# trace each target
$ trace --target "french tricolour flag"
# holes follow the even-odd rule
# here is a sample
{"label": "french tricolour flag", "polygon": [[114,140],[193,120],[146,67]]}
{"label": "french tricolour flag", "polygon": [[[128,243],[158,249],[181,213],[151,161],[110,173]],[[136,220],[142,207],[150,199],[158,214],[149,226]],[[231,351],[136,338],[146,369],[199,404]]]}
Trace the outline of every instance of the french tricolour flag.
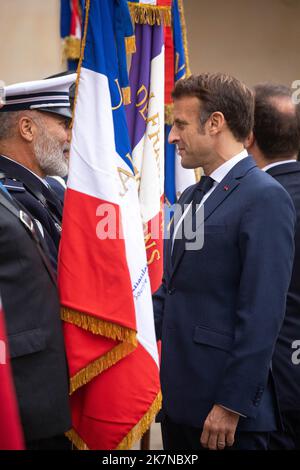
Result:
{"label": "french tricolour flag", "polygon": [[[115,37],[115,10],[120,4],[120,0],[86,0],[85,29],[83,39],[83,58],[80,71],[72,136],[70,167],[65,203],[59,267],[59,284],[63,314],[66,348],[70,374],[71,400],[73,427],[68,436],[79,449],[129,449],[148,427],[159,408],[161,400],[159,384],[158,357],[154,328],[150,286],[137,190],[137,183],[131,159],[129,141],[121,90],[118,77],[118,64]],[[122,0],[122,7],[127,6],[127,2]]]}

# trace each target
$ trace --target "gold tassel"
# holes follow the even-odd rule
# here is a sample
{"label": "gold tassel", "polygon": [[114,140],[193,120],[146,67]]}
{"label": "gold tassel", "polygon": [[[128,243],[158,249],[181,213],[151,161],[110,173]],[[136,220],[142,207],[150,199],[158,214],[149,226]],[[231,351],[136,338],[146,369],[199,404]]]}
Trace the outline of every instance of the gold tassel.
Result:
{"label": "gold tassel", "polygon": [[186,72],[185,77],[188,78],[191,74],[189,63],[188,47],[187,40],[187,36],[185,18],[184,13],[183,0],[178,0],[178,4],[180,15],[182,31],[183,38],[184,52],[185,56]]}
{"label": "gold tassel", "polygon": [[128,87],[124,87],[122,88],[123,104],[126,105],[130,104],[131,102],[131,90],[129,85]]}
{"label": "gold tassel", "polygon": [[125,341],[133,345],[133,346],[137,346],[136,331],[123,326],[108,322],[82,312],[79,312],[65,307],[61,307],[61,318],[65,321],[73,324],[81,328],[91,332],[95,334],[101,335],[111,339],[121,341]]}
{"label": "gold tassel", "polygon": [[140,421],[139,421],[117,447],[116,450],[127,450],[131,448],[142,436],[149,428],[156,415],[161,408],[162,400],[162,396],[160,391],[155,399],[150,408]]}
{"label": "gold tassel", "polygon": [[136,52],[136,48],[135,35],[129,37],[125,37],[125,40],[126,54],[131,54]]}
{"label": "gold tassel", "polygon": [[71,430],[65,433],[65,435],[74,445],[78,450],[89,450],[89,449],[85,443],[76,432],[74,429],[71,429]]}
{"label": "gold tassel", "polygon": [[165,105],[165,124],[169,125],[173,125],[173,103],[170,103]]}
{"label": "gold tassel", "polygon": [[156,25],[160,25],[164,23],[166,27],[171,25],[171,6],[160,6],[144,4],[141,4],[129,1],[128,4],[132,18],[133,22],[139,24],[148,24],[152,26],[156,24]]}
{"label": "gold tassel", "polygon": [[69,36],[64,39],[63,44],[63,54],[64,58],[72,60],[76,60],[79,59],[80,55],[80,39],[75,37],[76,36]]}

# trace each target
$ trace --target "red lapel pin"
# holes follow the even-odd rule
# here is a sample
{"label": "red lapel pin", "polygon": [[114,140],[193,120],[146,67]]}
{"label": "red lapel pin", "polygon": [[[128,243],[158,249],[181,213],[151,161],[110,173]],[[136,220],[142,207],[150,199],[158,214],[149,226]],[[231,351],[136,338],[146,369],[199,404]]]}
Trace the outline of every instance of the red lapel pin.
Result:
{"label": "red lapel pin", "polygon": [[224,188],[225,191],[228,191],[229,190],[229,186],[225,185]]}

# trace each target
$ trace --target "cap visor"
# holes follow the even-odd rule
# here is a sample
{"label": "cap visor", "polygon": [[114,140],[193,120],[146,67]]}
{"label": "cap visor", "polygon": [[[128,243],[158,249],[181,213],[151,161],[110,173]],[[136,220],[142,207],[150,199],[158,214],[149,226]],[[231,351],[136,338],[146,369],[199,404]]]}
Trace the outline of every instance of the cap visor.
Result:
{"label": "cap visor", "polygon": [[52,113],[56,114],[72,119],[72,111],[70,107],[58,107],[56,108],[38,108],[35,110],[39,111]]}

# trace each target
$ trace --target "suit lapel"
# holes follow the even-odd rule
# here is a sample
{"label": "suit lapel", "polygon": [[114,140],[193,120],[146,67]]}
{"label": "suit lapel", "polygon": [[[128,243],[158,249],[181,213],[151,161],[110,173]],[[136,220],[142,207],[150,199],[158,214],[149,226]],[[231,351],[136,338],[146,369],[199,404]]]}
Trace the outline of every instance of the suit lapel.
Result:
{"label": "suit lapel", "polygon": [[[252,157],[246,157],[235,165],[217,186],[213,192],[204,203],[204,223],[211,215],[228,197],[234,193],[244,175],[252,168],[256,166],[256,165]],[[185,245],[187,240],[184,237],[180,240],[176,240],[179,244],[173,266],[171,277],[173,276],[185,252]],[[199,230],[203,221],[200,220],[195,228]]]}
{"label": "suit lapel", "polygon": [[[232,193],[241,182],[234,177],[230,176],[226,176],[218,185],[212,194],[205,203],[204,210],[204,221],[206,221],[211,214],[217,209],[219,205],[223,203]],[[201,221],[198,222],[197,227],[201,224]]]}

